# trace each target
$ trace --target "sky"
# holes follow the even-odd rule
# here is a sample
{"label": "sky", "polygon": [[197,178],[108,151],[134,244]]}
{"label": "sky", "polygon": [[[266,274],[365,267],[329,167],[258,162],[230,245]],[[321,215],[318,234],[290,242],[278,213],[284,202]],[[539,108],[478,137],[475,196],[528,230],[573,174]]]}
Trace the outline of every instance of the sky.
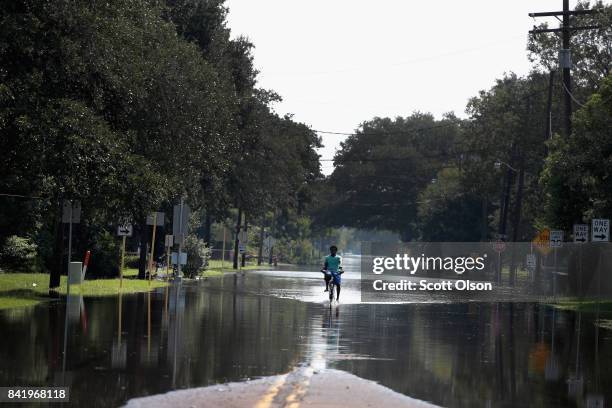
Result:
{"label": "sky", "polygon": [[[317,130],[352,133],[362,122],[377,117],[408,116],[415,111],[430,112],[437,118],[450,111],[465,118],[465,108],[469,98],[490,87],[507,72],[527,74],[532,66],[527,57],[526,47],[528,32],[536,22],[527,13],[562,10],[562,0],[515,0],[507,2],[486,0],[457,1],[453,0],[422,1],[396,0],[228,0],[225,5],[229,8],[228,25],[234,38],[243,34],[254,43],[255,66],[259,71],[258,86],[278,92],[284,100],[274,105],[275,111],[281,115],[292,113],[295,119]],[[333,171],[332,158],[345,136],[321,134],[324,146],[320,151],[324,175]],[[556,19],[541,19],[537,22],[547,21],[554,27],[558,26]],[[570,1],[570,7],[574,8],[576,1]]]}

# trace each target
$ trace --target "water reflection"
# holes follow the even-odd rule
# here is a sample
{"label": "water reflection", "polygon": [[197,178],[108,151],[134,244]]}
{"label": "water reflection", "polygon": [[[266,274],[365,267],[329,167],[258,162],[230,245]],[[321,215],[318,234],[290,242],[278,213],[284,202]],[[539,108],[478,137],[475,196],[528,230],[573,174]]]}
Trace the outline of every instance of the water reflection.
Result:
{"label": "water reflection", "polygon": [[185,283],[148,294],[118,296],[113,298],[77,299],[78,309],[69,307],[65,367],[63,349],[66,303],[56,302],[33,308],[4,311],[0,313],[3,341],[0,350],[0,382],[6,385],[50,385],[65,382],[71,386],[73,405],[115,406],[132,397],[154,394],[177,388],[185,388],[283,373],[298,365],[311,364],[314,369],[337,368],[374,380],[399,392],[444,406],[463,407],[504,407],[509,406],[558,407],[599,406],[612,398],[612,339],[611,332],[593,323],[599,316],[555,310],[535,303],[501,303],[359,304],[353,300],[358,283],[350,278],[345,280],[340,306],[330,308],[325,299],[320,275],[290,272],[280,277],[264,273],[227,276],[198,283]]}

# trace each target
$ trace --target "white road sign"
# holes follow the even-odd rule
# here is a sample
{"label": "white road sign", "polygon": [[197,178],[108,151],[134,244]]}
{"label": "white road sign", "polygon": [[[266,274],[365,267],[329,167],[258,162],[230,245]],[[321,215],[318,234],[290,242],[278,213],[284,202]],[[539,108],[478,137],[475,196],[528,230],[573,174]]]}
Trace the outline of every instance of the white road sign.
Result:
{"label": "white road sign", "polygon": [[81,205],[80,201],[76,200],[70,201],[72,200],[64,200],[63,205],[62,219],[62,223],[79,223],[80,221],[81,209]]}
{"label": "white road sign", "polygon": [[534,271],[536,268],[536,255],[532,253],[526,255],[526,268],[531,271]]}
{"label": "white road sign", "polygon": [[610,219],[592,219],[592,242],[609,242],[610,226]]}
{"label": "white road sign", "polygon": [[[180,261],[181,265],[186,265],[187,263],[187,255],[185,252],[181,252]],[[171,260],[173,265],[176,265],[177,263],[177,252],[172,252],[171,255]]]}
{"label": "white road sign", "polygon": [[182,203],[174,206],[173,213],[173,228],[172,233],[175,237],[175,242],[182,242],[182,237],[188,233],[188,222],[190,214],[190,207],[186,204]]}
{"label": "white road sign", "polygon": [[123,225],[119,225],[117,229],[117,235],[120,236],[124,236],[131,237],[133,233],[133,228],[132,224],[128,223],[127,223]]}
{"label": "white road sign", "polygon": [[583,243],[588,242],[588,225],[586,224],[574,224],[573,229],[573,238],[574,242],[579,243]]}
{"label": "white road sign", "polygon": [[165,247],[172,247],[174,243],[173,240],[173,235],[166,235],[165,238]]}
{"label": "white road sign", "polygon": [[165,214],[164,212],[155,212],[157,213],[152,213],[147,216],[146,223],[148,225],[154,225],[162,227],[164,226],[164,222]]}
{"label": "white road sign", "polygon": [[564,234],[562,230],[551,230],[550,233],[550,247],[553,248],[558,248],[563,246],[563,242]]}

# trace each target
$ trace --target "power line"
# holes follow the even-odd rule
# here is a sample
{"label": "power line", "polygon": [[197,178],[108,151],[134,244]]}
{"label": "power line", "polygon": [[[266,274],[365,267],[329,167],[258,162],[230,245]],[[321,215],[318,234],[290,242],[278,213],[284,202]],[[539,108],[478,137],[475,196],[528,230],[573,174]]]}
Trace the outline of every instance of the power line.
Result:
{"label": "power line", "polygon": [[520,35],[515,35],[500,40],[487,43],[481,46],[463,49],[409,60],[400,61],[388,64],[382,67],[373,65],[369,66],[361,65],[343,68],[335,70],[302,72],[270,71],[267,74],[282,76],[308,76],[329,75],[371,70],[374,69],[399,67],[410,64],[433,60],[440,58],[448,57],[476,51],[503,43],[508,43],[523,37]]}
{"label": "power line", "polygon": [[44,199],[41,197],[33,196],[29,196],[16,194],[0,193],[0,196],[7,197],[17,198],[36,199]]}
{"label": "power line", "polygon": [[314,132],[322,134],[340,135],[347,136],[361,136],[390,135],[397,134],[401,135],[404,134],[409,135],[415,132],[420,132],[426,130],[448,127],[454,125],[460,124],[462,120],[452,120],[447,123],[425,127],[420,128],[403,130],[393,131],[362,132],[339,132],[320,130],[316,129],[312,129]]}

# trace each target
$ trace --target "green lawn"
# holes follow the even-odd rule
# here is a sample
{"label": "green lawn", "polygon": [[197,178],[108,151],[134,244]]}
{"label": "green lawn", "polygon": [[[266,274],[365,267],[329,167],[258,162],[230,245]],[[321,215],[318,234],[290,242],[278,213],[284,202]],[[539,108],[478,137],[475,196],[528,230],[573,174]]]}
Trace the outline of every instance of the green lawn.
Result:
{"label": "green lawn", "polygon": [[[6,273],[0,275],[0,309],[31,306],[43,301],[49,300],[48,291],[49,275],[41,273]],[[80,293],[86,296],[107,296],[116,295],[120,289],[120,279],[107,279],[87,280],[81,285],[71,285],[70,290],[73,294]],[[129,293],[144,292],[168,285],[168,283],[155,280],[150,281],[134,279],[138,270],[128,270],[125,274],[121,289],[122,293]],[[65,295],[67,291],[66,277],[62,275],[59,293]]]}
{"label": "green lawn", "polygon": [[575,299],[560,299],[555,303],[550,305],[558,309],[569,310],[584,312],[595,312],[598,310],[605,313],[612,312],[612,299],[603,299],[599,301],[595,299],[585,299],[581,300]]}
{"label": "green lawn", "polygon": [[[232,268],[232,260],[226,260],[223,263],[223,269],[221,268],[222,264],[222,260],[209,260],[209,266],[203,274],[206,277],[219,276],[224,273],[237,271]],[[260,269],[268,267],[267,263],[263,264],[259,267],[255,262],[251,263],[247,262],[246,266],[240,269],[245,270],[253,270]]]}
{"label": "green lawn", "polygon": [[[0,309],[32,306],[38,303],[49,300],[48,291],[49,275],[41,273],[5,273],[0,275]],[[71,285],[71,294],[80,293],[86,296],[110,296],[118,294],[120,287],[120,279],[105,279],[87,280],[81,285]],[[127,268],[124,272],[123,285],[121,289],[122,293],[129,293],[146,292],[161,287],[166,286],[170,283],[156,280],[149,281],[136,279],[139,271],[135,268]],[[210,260],[208,269],[202,275],[206,277],[219,276],[226,272],[233,272],[231,261],[225,260],[222,271],[220,260]],[[62,275],[59,293],[63,295],[67,292],[66,277]],[[241,270],[249,270],[262,269],[254,263],[249,263]]]}

